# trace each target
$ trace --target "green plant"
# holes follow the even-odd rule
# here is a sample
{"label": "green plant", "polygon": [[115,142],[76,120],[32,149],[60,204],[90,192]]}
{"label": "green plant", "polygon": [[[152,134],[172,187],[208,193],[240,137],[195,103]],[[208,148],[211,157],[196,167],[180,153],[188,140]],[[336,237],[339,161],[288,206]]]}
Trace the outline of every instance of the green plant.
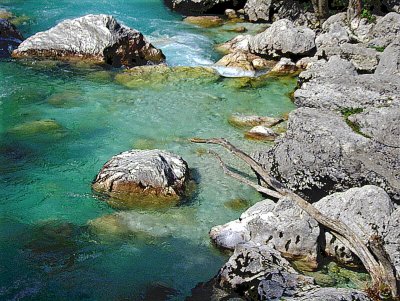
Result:
{"label": "green plant", "polygon": [[376,23],[376,18],[369,9],[365,8],[364,8],[361,13],[361,17],[367,19],[368,22],[371,23]]}

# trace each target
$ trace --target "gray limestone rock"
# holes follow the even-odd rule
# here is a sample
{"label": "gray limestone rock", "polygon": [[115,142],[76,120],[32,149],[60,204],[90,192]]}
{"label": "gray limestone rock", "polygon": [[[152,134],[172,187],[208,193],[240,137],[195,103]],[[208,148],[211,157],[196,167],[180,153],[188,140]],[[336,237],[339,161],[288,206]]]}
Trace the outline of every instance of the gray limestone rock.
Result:
{"label": "gray limestone rock", "polygon": [[250,21],[255,22],[266,22],[271,21],[270,18],[270,14],[272,7],[272,0],[247,0],[246,5],[245,3],[244,9],[245,13]]}
{"label": "gray limestone rock", "polygon": [[229,249],[233,249],[240,243],[246,242],[250,241],[257,244],[271,246],[282,253],[285,258],[301,260],[312,268],[317,267],[317,242],[320,232],[318,223],[302,210],[298,207],[289,199],[281,199],[276,204],[270,200],[265,200],[256,204],[241,215],[240,219],[228,223],[224,225],[213,227],[210,232],[210,236],[214,243],[221,247]]}
{"label": "gray limestone rock", "polygon": [[300,107],[308,107],[325,108],[333,110],[348,108],[361,108],[387,106],[396,105],[400,105],[400,85],[398,85],[400,78],[398,75],[366,74],[358,75],[352,63],[335,56],[330,58],[328,62],[321,60],[314,64],[307,70],[300,74],[300,88],[295,91],[294,96],[296,105]]}
{"label": "gray limestone rock", "polygon": [[[376,137],[373,139],[357,131],[356,127],[351,127],[345,122],[345,117],[338,113],[328,110],[309,108],[301,108],[292,112],[289,117],[288,128],[286,135],[278,140],[273,148],[257,154],[255,159],[264,164],[266,169],[271,171],[273,175],[294,190],[301,191],[312,199],[316,200],[331,193],[369,184],[381,187],[395,200],[400,200],[400,160],[400,148],[380,143]],[[398,127],[398,122],[392,123],[388,120],[391,126]],[[376,132],[378,130],[363,128],[367,131]]]}
{"label": "gray limestone rock", "polygon": [[379,63],[376,69],[375,74],[381,75],[385,75],[389,76],[392,75],[396,75],[400,76],[400,37],[396,40],[385,49],[381,56],[380,62]]}
{"label": "gray limestone rock", "polygon": [[178,197],[183,195],[186,184],[189,178],[189,172],[187,164],[182,158],[168,152],[157,150],[131,150],[112,157],[103,167],[95,179],[92,186],[94,190],[105,193],[111,196],[120,195],[123,197],[130,194],[150,194],[168,197]]}
{"label": "gray limestone rock", "polygon": [[315,49],[315,32],[307,27],[297,27],[290,21],[286,19],[282,19],[273,23],[270,27],[263,32],[254,36],[249,39],[250,51],[257,54],[262,54],[272,56],[306,56],[312,53]]}
{"label": "gray limestone rock", "polygon": [[400,14],[393,12],[389,13],[383,17],[378,19],[376,24],[373,28],[371,33],[370,38],[369,44],[376,47],[385,47],[392,43],[396,39],[400,39]]}
{"label": "gray limestone rock", "polygon": [[257,300],[259,295],[263,296],[267,295],[267,299],[260,300],[271,300],[278,299],[285,296],[293,296],[297,290],[315,287],[313,278],[298,274],[290,265],[288,261],[284,259],[278,251],[266,246],[260,246],[250,243],[238,245],[235,249],[234,253],[220,271],[217,276],[218,284],[223,288],[232,290],[252,300]]}
{"label": "gray limestone rock", "polygon": [[363,292],[352,289],[338,288],[325,287],[327,288],[318,288],[299,293],[294,297],[286,298],[285,301],[346,301],[373,301]]}
{"label": "gray limestone rock", "polygon": [[129,67],[163,62],[165,58],[162,52],[149,43],[140,32],[122,25],[114,18],[108,15],[87,15],[82,17],[70,20],[65,20],[49,30],[35,34],[24,41],[13,53],[13,57],[19,58],[24,57],[41,57],[61,59],[70,58],[88,59],[96,62],[100,62],[112,65],[118,67],[122,65]]}
{"label": "gray limestone rock", "polygon": [[[375,235],[383,239],[385,234],[388,230],[390,218],[395,209],[395,205],[386,192],[381,188],[371,185],[367,185],[360,188],[353,188],[341,193],[335,193],[324,198],[314,204],[319,211],[332,219],[341,221],[348,226],[362,239],[364,243],[368,244]],[[358,262],[354,254],[352,254],[342,242],[331,235],[327,235],[326,238],[325,252],[329,255],[335,257],[341,262],[345,264]]]}

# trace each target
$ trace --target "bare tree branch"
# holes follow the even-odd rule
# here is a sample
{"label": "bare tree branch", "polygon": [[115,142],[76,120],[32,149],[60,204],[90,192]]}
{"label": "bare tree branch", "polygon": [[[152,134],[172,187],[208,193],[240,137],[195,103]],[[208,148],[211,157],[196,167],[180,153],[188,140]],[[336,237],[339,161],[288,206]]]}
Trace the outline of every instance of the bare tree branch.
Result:
{"label": "bare tree branch", "polygon": [[[245,162],[253,169],[272,190],[273,194],[289,197],[302,209],[315,219],[316,221],[329,230],[342,241],[346,241],[347,245],[352,252],[358,256],[371,276],[374,287],[378,290],[389,288],[393,297],[398,297],[398,292],[397,282],[395,274],[395,270],[392,264],[382,253],[377,251],[384,249],[376,247],[371,251],[357,235],[354,231],[341,221],[332,219],[324,215],[310,203],[292,191],[288,189],[281,183],[273,177],[265,170],[253,159],[248,155],[223,138],[216,138],[208,139],[194,138],[190,140],[195,143],[202,143],[220,145]],[[249,185],[248,180],[237,174],[230,171],[223,162],[221,158],[217,155],[222,167],[224,168],[225,173],[252,187],[257,184],[252,183]]]}

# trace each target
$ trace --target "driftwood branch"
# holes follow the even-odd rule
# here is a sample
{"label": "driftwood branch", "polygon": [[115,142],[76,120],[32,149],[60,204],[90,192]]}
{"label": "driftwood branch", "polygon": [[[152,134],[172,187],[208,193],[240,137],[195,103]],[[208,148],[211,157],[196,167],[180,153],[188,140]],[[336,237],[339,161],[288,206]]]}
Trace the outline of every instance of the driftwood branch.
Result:
{"label": "driftwood branch", "polygon": [[268,195],[274,198],[278,199],[282,197],[283,196],[279,193],[273,190],[264,187],[255,183],[241,175],[230,170],[223,161],[222,158],[215,152],[210,150],[207,152],[213,155],[213,156],[217,158],[220,163],[220,165],[225,174],[237,180],[242,183],[247,185],[255,189],[259,192],[263,194]]}
{"label": "driftwood branch", "polygon": [[[357,234],[345,224],[338,220],[334,220],[326,216],[303,198],[287,188],[264,169],[252,158],[226,140],[221,138],[204,139],[194,138],[190,142],[220,145],[245,162],[254,170],[269,187],[264,193],[275,198],[279,195],[289,197],[303,210],[316,220],[320,224],[329,230],[342,241],[346,241],[346,244],[353,253],[357,255],[371,276],[373,287],[378,290],[384,291],[389,289],[393,298],[398,297],[398,290],[394,267],[383,251],[382,245],[378,246],[375,244],[371,251]],[[221,158],[217,155],[223,169],[226,174],[232,176],[236,179],[258,190],[258,186],[247,179],[229,170],[223,162]]]}

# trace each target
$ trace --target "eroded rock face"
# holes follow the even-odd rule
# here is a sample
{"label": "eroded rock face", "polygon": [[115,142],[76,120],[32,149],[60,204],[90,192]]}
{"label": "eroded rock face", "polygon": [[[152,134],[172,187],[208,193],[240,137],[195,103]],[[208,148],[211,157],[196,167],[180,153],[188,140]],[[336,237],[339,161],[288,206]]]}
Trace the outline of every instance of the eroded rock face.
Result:
{"label": "eroded rock face", "polygon": [[[390,218],[395,209],[395,205],[388,195],[383,189],[376,186],[369,185],[359,188],[353,188],[341,193],[337,193],[327,196],[313,205],[322,213],[335,220],[340,220],[348,226],[368,245],[373,236],[377,236],[384,240],[384,237],[388,230]],[[359,262],[355,255],[339,240],[331,235],[326,235],[325,251],[327,255],[335,257],[341,262],[345,264],[350,264]]]}
{"label": "eroded rock face", "polygon": [[362,108],[386,106],[396,105],[400,104],[400,86],[397,84],[400,80],[400,76],[396,75],[378,74],[364,74],[358,75],[353,64],[336,56],[332,56],[328,62],[321,60],[312,64],[311,68],[301,73],[300,76],[301,87],[294,92],[295,104],[300,107],[307,107],[324,108],[334,110],[346,108]]}
{"label": "eroded rock face", "polygon": [[256,244],[271,246],[283,254],[286,258],[300,260],[307,264],[311,269],[317,267],[317,242],[320,232],[318,223],[298,207],[290,199],[280,199],[277,204],[270,200],[265,200],[256,204],[242,214],[239,220],[233,221],[221,226],[213,227],[210,232],[210,236],[214,243],[221,247],[228,249],[234,249],[238,244],[251,241]]}
{"label": "eroded rock face", "polygon": [[290,21],[286,19],[282,19],[273,23],[270,27],[263,32],[249,39],[250,48],[251,52],[258,54],[263,54],[271,56],[306,56],[312,53],[315,49],[315,32],[307,27],[297,27]]}
{"label": "eroded rock face", "polygon": [[270,12],[272,8],[272,0],[248,0],[245,5],[244,8],[245,13],[248,17],[248,19],[252,22],[266,22],[271,21],[270,18]]}
{"label": "eroded rock face", "polygon": [[208,13],[224,13],[225,9],[232,8],[243,8],[245,0],[164,0],[165,4],[174,10],[183,14],[190,15],[196,15]]}
{"label": "eroded rock face", "polygon": [[94,190],[105,194],[122,202],[127,202],[138,197],[144,200],[143,196],[147,195],[170,199],[178,199],[185,193],[185,186],[189,178],[189,172],[187,164],[182,158],[173,154],[164,151],[156,150],[131,150],[112,157],[103,167],[95,179],[92,186]]}
{"label": "eroded rock face", "polygon": [[400,14],[393,12],[387,14],[383,17],[378,19],[376,25],[372,28],[369,44],[374,46],[381,47],[386,47],[396,39],[400,39]]}
{"label": "eroded rock face", "polygon": [[[254,244],[249,243],[238,245],[233,254],[229,260],[220,271],[217,276],[218,284],[223,288],[232,290],[252,300],[278,300],[283,297],[289,296],[293,296],[297,290],[313,287],[314,283],[313,278],[301,275],[296,272],[285,259],[281,257],[280,253],[270,247],[264,246],[257,246]],[[264,295],[268,295],[268,299],[263,298]]]}
{"label": "eroded rock face", "polygon": [[352,289],[336,288],[331,288],[325,287],[327,288],[319,288],[303,292],[298,293],[295,297],[289,298],[284,299],[290,301],[339,301],[372,301],[365,293]]}
{"label": "eroded rock face", "polygon": [[[265,152],[261,152],[255,155],[255,159],[264,164],[267,170],[271,170],[272,174],[295,191],[301,191],[313,199],[317,200],[321,197],[331,193],[369,184],[381,187],[395,200],[400,200],[400,176],[398,172],[400,165],[400,149],[389,145],[383,144],[375,137],[369,137],[358,129],[347,124],[344,117],[339,113],[327,110],[308,108],[301,108],[292,112],[289,117],[288,128],[285,137],[279,139],[273,149]],[[379,133],[379,129],[370,128],[366,119],[363,130],[373,133]],[[389,127],[398,128],[398,122],[393,123],[388,117],[387,123]],[[377,120],[373,123],[378,123],[382,120]],[[399,109],[393,106],[393,110]],[[354,114],[354,119],[358,116]]]}
{"label": "eroded rock face", "polygon": [[111,16],[105,15],[88,15],[75,19],[63,21],[54,27],[46,31],[37,33],[23,42],[13,53],[13,57],[19,58],[28,57],[40,58],[41,57],[61,59],[76,58],[85,59],[108,64],[118,67],[123,65],[129,67],[150,64],[157,64],[163,62],[165,58],[162,52],[147,41],[141,33],[135,30],[119,24],[116,19]]}
{"label": "eroded rock face", "polygon": [[375,74],[382,75],[388,75],[386,76],[395,75],[400,76],[400,37],[396,40],[385,49],[381,56],[379,64],[376,69]]}
{"label": "eroded rock face", "polygon": [[23,38],[21,34],[16,28],[15,26],[8,21],[0,18],[0,57],[9,57],[13,49],[17,48],[20,43],[22,42]]}

